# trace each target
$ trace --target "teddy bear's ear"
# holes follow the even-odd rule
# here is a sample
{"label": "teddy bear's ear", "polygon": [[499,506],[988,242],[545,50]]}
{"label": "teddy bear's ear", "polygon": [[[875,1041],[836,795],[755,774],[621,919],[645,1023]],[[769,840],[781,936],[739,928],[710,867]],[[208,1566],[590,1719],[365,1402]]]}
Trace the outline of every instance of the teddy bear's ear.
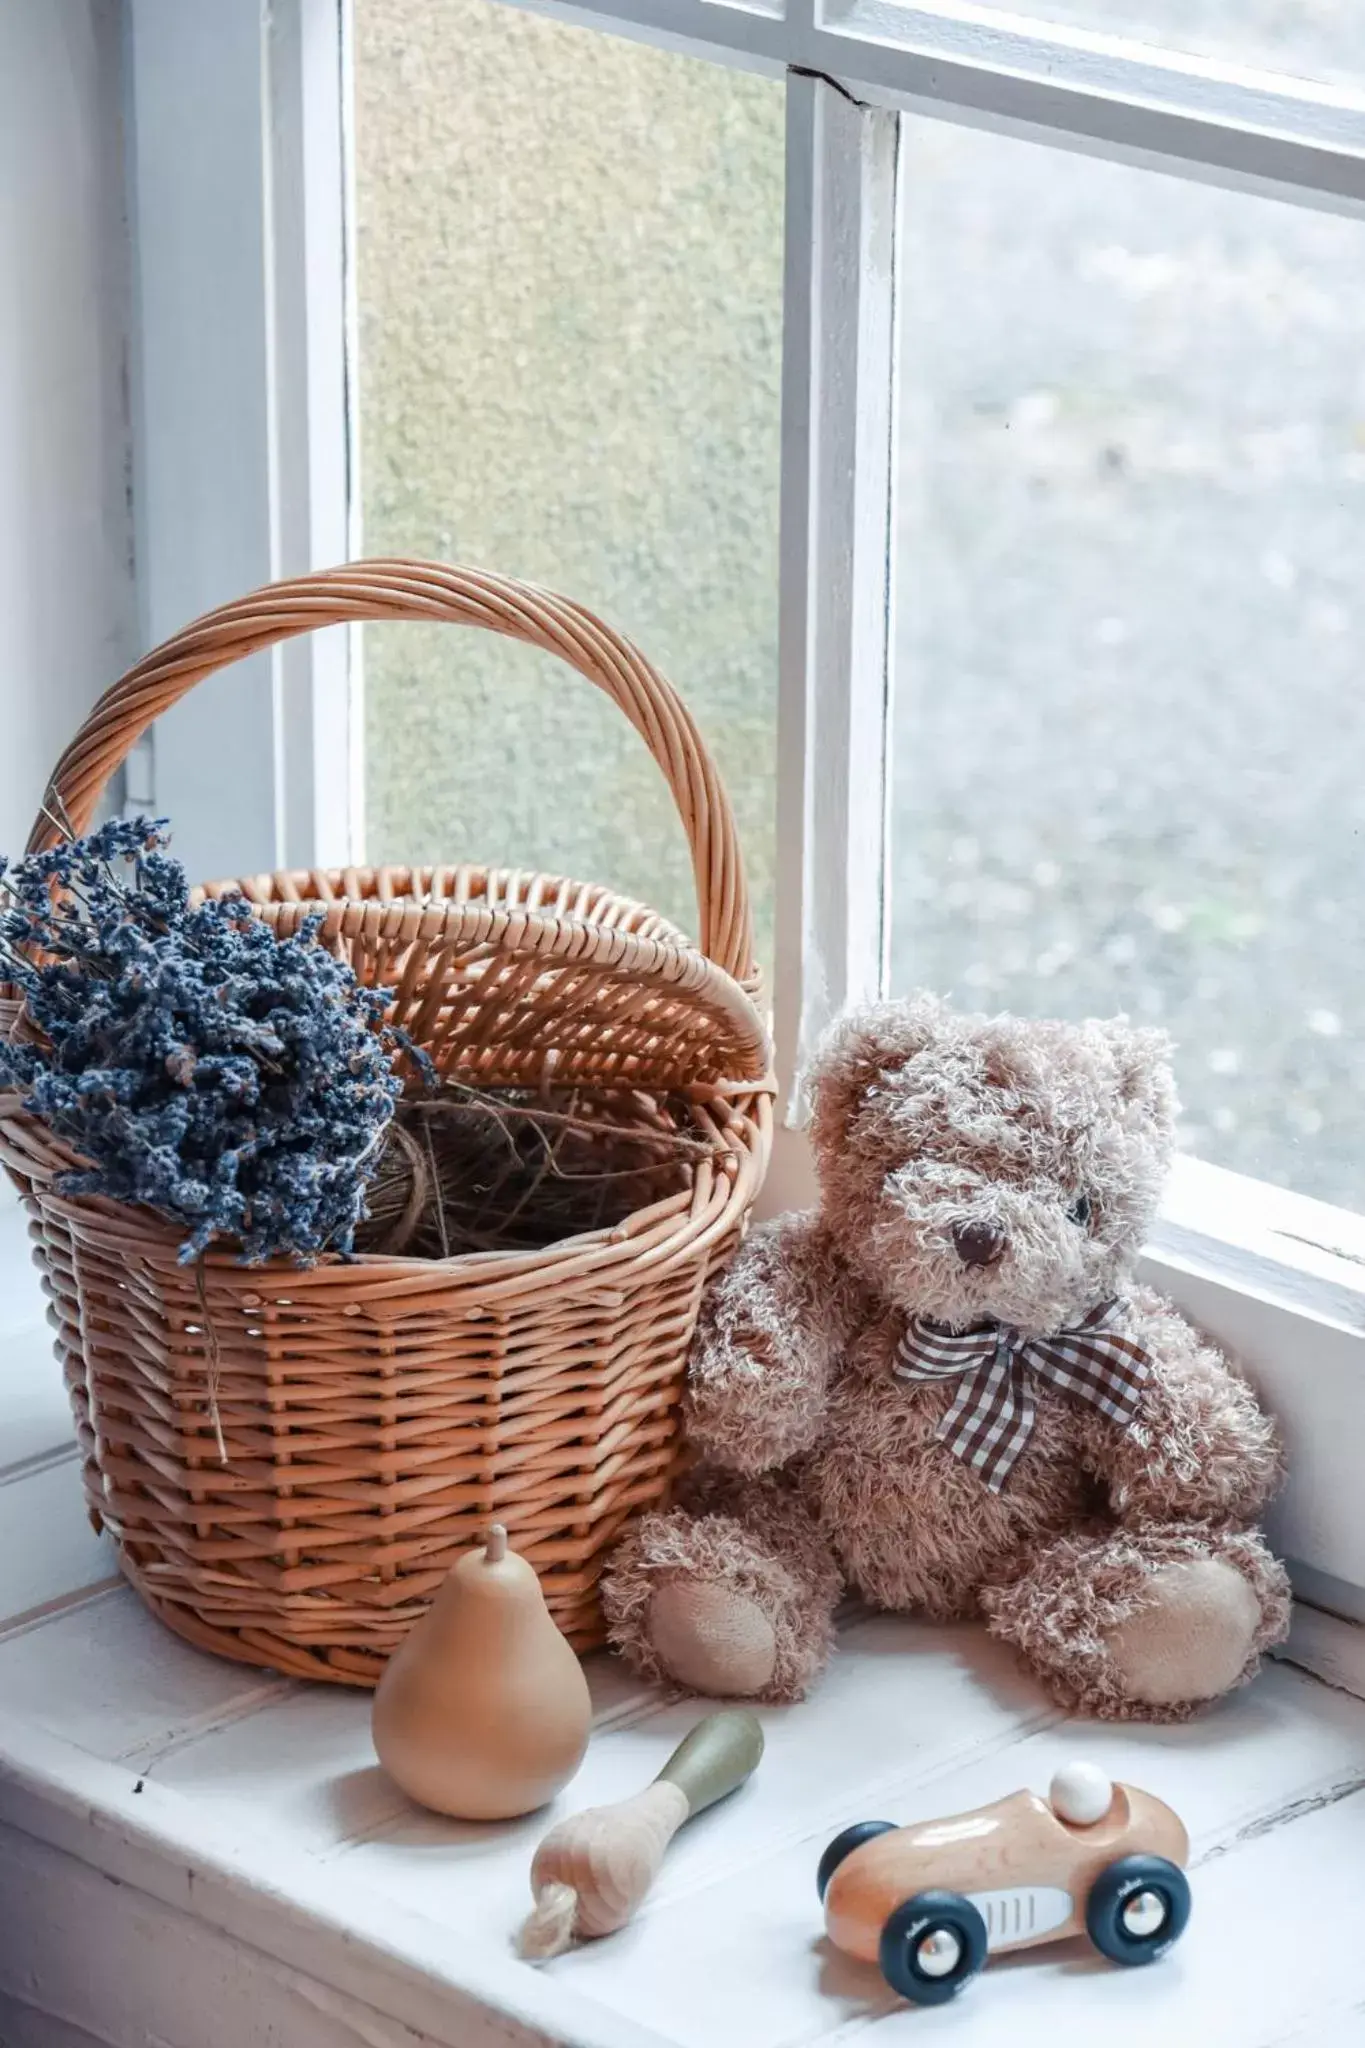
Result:
{"label": "teddy bear's ear", "polygon": [[826,1137],[834,1144],[861,1100],[882,1078],[897,1071],[941,1036],[953,1012],[936,996],[921,994],[905,1000],[851,1009],[832,1025],[819,1043],[805,1077],[805,1089],[813,1105],[817,1145]]}
{"label": "teddy bear's ear", "polygon": [[1130,1109],[1151,1123],[1162,1136],[1168,1139],[1174,1129],[1178,1106],[1172,1068],[1173,1042],[1165,1030],[1132,1026],[1123,1018],[1105,1021],[1101,1028],[1114,1061],[1120,1098]]}

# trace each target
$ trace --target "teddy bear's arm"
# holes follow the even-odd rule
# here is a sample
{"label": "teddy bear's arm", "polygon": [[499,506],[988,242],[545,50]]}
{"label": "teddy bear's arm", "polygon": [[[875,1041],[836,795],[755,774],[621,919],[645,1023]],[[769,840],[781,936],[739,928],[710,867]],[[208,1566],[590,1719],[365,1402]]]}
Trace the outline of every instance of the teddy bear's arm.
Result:
{"label": "teddy bear's arm", "polygon": [[813,1446],[821,1433],[828,1383],[859,1320],[861,1292],[825,1230],[812,1215],[787,1215],[754,1230],[730,1266],[705,1297],[689,1364],[687,1415],[689,1437],[714,1463],[752,1475],[774,1468]]}
{"label": "teddy bear's arm", "polygon": [[1179,1520],[1247,1525],[1254,1521],[1280,1482],[1283,1461],[1272,1422],[1260,1408],[1251,1389],[1171,1305],[1149,1289],[1137,1289],[1131,1299],[1130,1333],[1152,1356],[1153,1369],[1140,1414],[1128,1431],[1120,1432],[1097,1415],[1087,1425],[1087,1462],[1107,1483],[1112,1511],[1120,1521],[1133,1525]]}

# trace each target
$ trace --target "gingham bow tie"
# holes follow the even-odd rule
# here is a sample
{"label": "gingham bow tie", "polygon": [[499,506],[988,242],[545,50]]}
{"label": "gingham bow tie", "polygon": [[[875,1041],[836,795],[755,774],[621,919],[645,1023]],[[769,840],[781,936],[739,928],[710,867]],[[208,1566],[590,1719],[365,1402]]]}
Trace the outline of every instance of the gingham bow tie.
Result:
{"label": "gingham bow tie", "polygon": [[1126,1429],[1136,1416],[1151,1363],[1150,1355],[1118,1328],[1124,1304],[1112,1299],[1089,1312],[1078,1325],[1048,1337],[1029,1337],[1008,1325],[994,1324],[955,1334],[922,1318],[911,1319],[897,1352],[896,1375],[912,1381],[962,1380],[955,1397],[935,1433],[953,1454],[978,1471],[989,1490],[999,1494],[1031,1433],[1036,1415],[1032,1383],[1036,1378],[1074,1394]]}

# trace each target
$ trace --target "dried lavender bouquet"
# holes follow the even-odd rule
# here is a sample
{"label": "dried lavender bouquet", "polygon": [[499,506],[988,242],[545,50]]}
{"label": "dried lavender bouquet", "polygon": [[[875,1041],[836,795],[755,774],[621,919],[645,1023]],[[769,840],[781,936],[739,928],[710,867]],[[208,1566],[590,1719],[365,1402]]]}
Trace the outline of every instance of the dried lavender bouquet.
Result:
{"label": "dried lavender bouquet", "polygon": [[13,864],[0,860],[0,973],[24,995],[27,1029],[0,1048],[0,1080],[90,1163],[62,1180],[63,1191],[150,1206],[187,1231],[178,1256],[192,1262],[214,1243],[232,1244],[245,1264],[282,1256],[307,1265],[325,1251],[349,1252],[401,1087],[391,1060],[399,1040],[382,1025],[387,993],[368,989],[318,941],[316,923],[280,941],[240,897],[192,904],[183,868],[168,854],[165,821],[121,820]]}

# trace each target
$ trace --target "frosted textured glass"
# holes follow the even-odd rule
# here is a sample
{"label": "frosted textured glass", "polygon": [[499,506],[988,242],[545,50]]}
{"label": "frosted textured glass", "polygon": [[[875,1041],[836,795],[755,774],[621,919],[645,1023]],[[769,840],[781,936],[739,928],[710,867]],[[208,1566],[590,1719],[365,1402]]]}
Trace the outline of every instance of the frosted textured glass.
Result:
{"label": "frosted textured glass", "polygon": [[[783,144],[782,85],[476,0],[357,0],[355,37],[361,449],[365,552],[431,554],[530,578],[581,600],[630,635],[681,689],[718,757],[740,820],[765,956],[772,927]],[[636,893],[695,931],[690,863],[663,784],[633,732],[590,686],[549,659],[467,631],[392,627],[366,632],[368,857],[464,857],[568,871]]]}

